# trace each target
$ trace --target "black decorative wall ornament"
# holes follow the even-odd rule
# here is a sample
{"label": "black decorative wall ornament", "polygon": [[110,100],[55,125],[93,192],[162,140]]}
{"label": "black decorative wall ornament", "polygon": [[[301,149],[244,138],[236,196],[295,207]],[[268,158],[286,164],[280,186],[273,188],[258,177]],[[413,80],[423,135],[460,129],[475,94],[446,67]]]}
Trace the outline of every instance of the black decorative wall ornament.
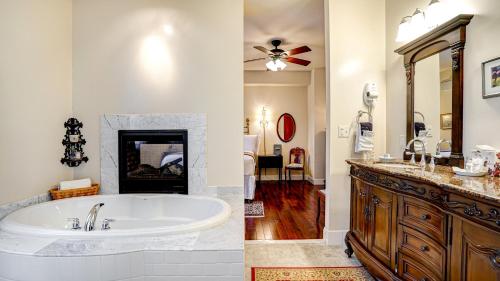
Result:
{"label": "black decorative wall ornament", "polygon": [[64,156],[61,160],[61,163],[69,166],[70,167],[75,167],[79,166],[83,162],[87,162],[89,159],[84,154],[82,147],[86,142],[81,133],[80,130],[83,126],[83,123],[79,121],[75,118],[69,118],[64,124],[66,129],[66,133],[62,142],[65,147],[65,151]]}

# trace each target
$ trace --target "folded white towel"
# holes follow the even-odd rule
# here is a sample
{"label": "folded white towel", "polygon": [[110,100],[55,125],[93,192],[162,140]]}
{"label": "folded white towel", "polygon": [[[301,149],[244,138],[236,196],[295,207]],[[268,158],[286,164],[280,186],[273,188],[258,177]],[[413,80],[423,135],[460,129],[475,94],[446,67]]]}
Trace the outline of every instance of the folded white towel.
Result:
{"label": "folded white towel", "polygon": [[357,131],[355,141],[355,152],[357,153],[367,151],[373,151],[374,147],[374,141],[373,139],[374,135],[373,128],[373,124],[370,122],[361,122],[357,124]]}
{"label": "folded white towel", "polygon": [[91,180],[90,178],[86,178],[84,179],[68,181],[63,181],[59,183],[60,190],[63,190],[80,188],[90,187],[91,185]]}

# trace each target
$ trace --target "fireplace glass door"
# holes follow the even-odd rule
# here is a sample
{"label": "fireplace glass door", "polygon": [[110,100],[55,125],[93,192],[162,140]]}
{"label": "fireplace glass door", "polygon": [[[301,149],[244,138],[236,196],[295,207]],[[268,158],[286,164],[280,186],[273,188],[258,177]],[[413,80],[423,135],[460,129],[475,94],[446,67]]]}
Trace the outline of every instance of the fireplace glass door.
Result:
{"label": "fireplace glass door", "polygon": [[123,130],[119,132],[119,161],[120,193],[176,193],[187,194],[187,130]]}

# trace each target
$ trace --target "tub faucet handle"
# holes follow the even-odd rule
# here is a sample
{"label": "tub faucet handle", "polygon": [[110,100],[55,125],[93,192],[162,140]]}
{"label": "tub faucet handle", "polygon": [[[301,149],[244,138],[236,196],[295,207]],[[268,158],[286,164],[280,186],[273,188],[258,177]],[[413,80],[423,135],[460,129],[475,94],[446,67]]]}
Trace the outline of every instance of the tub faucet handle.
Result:
{"label": "tub faucet handle", "polygon": [[71,222],[72,223],[71,228],[73,230],[77,230],[81,229],[79,218],[67,218],[66,220]]}
{"label": "tub faucet handle", "polygon": [[107,230],[111,229],[110,224],[110,222],[114,222],[116,220],[112,219],[104,219],[102,225],[101,230]]}

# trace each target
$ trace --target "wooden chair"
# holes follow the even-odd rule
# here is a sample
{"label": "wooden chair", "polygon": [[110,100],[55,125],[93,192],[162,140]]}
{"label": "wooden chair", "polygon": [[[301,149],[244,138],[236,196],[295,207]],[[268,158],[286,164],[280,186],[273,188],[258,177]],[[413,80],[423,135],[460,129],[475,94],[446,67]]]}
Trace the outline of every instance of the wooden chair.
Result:
{"label": "wooden chair", "polygon": [[289,159],[289,164],[285,166],[285,182],[287,182],[287,172],[288,174],[288,180],[291,181],[291,171],[293,170],[297,170],[302,171],[302,179],[304,182],[305,178],[305,165],[306,157],[304,148],[296,147],[290,150]]}

